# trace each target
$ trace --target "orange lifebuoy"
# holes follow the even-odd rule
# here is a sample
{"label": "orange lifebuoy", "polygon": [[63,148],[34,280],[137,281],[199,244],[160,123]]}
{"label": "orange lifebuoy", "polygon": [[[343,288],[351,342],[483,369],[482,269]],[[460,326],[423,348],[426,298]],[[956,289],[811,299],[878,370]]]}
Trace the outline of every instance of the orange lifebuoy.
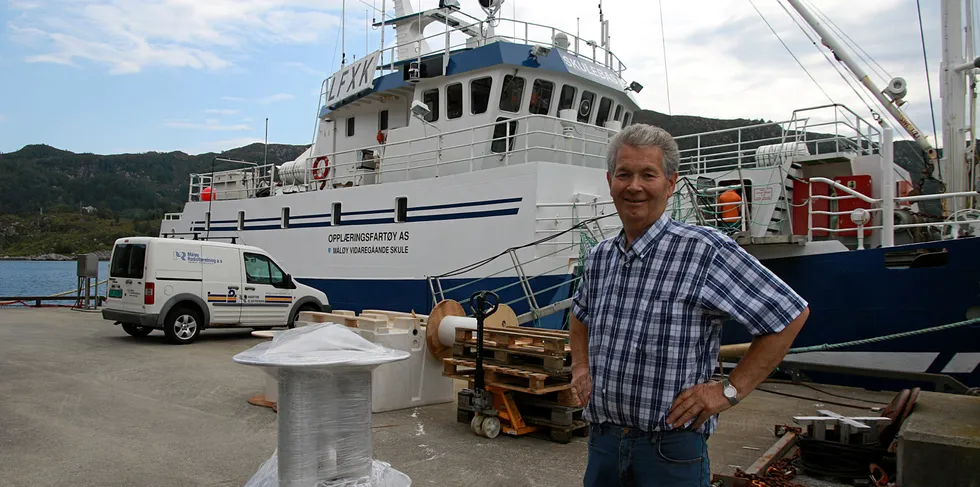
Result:
{"label": "orange lifebuoy", "polygon": [[313,164],[312,171],[314,179],[320,182],[319,189],[324,189],[326,186],[326,177],[329,171],[329,158],[326,156],[321,156],[316,158]]}
{"label": "orange lifebuoy", "polygon": [[384,144],[386,140],[386,136],[380,129],[377,134],[376,138],[379,144]]}

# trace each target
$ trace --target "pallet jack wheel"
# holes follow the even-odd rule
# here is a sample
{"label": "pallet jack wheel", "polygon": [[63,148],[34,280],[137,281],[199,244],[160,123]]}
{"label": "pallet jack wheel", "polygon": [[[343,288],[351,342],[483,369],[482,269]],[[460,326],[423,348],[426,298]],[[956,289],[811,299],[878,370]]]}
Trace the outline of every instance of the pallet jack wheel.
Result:
{"label": "pallet jack wheel", "polygon": [[480,413],[475,414],[470,422],[471,430],[475,435],[481,435],[482,423],[485,417],[485,416],[481,415]]}
{"label": "pallet jack wheel", "polygon": [[500,433],[501,427],[500,420],[496,417],[492,416],[488,416],[483,420],[482,425],[482,436],[492,439],[496,437]]}

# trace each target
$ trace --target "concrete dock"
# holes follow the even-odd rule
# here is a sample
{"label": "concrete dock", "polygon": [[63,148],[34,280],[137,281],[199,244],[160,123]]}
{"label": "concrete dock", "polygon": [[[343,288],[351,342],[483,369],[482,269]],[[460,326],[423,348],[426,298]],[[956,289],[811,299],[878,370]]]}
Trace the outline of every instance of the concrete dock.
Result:
{"label": "concrete dock", "polygon": [[[205,331],[196,343],[184,347],[167,344],[161,331],[142,339],[132,338],[97,313],[54,309],[0,309],[0,485],[9,487],[74,486],[242,486],[272,454],[276,445],[276,412],[247,404],[246,399],[262,392],[264,372],[232,362],[231,356],[263,341],[250,336],[251,329]],[[457,422],[454,403],[377,414],[373,415],[374,455],[410,476],[414,485],[463,486],[580,486],[586,463],[586,440],[582,437],[564,445],[533,437],[498,437],[492,440],[475,436],[466,425]],[[736,467],[746,468],[774,443],[773,425],[792,424],[793,415],[815,414],[816,409],[830,409],[844,415],[877,415],[864,400],[887,403],[895,394],[821,386],[847,398],[834,397],[798,385],[764,384],[765,389],[806,397],[796,398],[758,391],[721,417],[719,429],[708,441],[712,472],[732,474]],[[802,485],[826,486],[835,484],[799,478]],[[866,406],[858,409],[833,405],[829,401]]]}

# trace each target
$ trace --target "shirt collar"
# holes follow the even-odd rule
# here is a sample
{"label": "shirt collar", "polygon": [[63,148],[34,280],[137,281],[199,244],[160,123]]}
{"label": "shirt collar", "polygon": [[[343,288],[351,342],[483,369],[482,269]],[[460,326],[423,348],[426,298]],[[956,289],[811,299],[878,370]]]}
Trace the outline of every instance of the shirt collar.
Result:
{"label": "shirt collar", "polygon": [[668,227],[671,220],[667,210],[658,218],[645,232],[632,243],[630,250],[625,250],[626,240],[625,230],[621,230],[615,241],[617,247],[625,256],[631,252],[638,258],[643,259],[647,252],[653,248],[654,244]]}

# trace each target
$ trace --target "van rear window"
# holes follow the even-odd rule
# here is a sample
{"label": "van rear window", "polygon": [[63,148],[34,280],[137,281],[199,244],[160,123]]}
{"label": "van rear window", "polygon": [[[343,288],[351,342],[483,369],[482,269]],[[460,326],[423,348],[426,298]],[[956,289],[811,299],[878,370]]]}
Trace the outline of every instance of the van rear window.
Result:
{"label": "van rear window", "polygon": [[146,248],[146,244],[119,244],[114,249],[110,266],[110,277],[142,279],[144,272],[144,263]]}

